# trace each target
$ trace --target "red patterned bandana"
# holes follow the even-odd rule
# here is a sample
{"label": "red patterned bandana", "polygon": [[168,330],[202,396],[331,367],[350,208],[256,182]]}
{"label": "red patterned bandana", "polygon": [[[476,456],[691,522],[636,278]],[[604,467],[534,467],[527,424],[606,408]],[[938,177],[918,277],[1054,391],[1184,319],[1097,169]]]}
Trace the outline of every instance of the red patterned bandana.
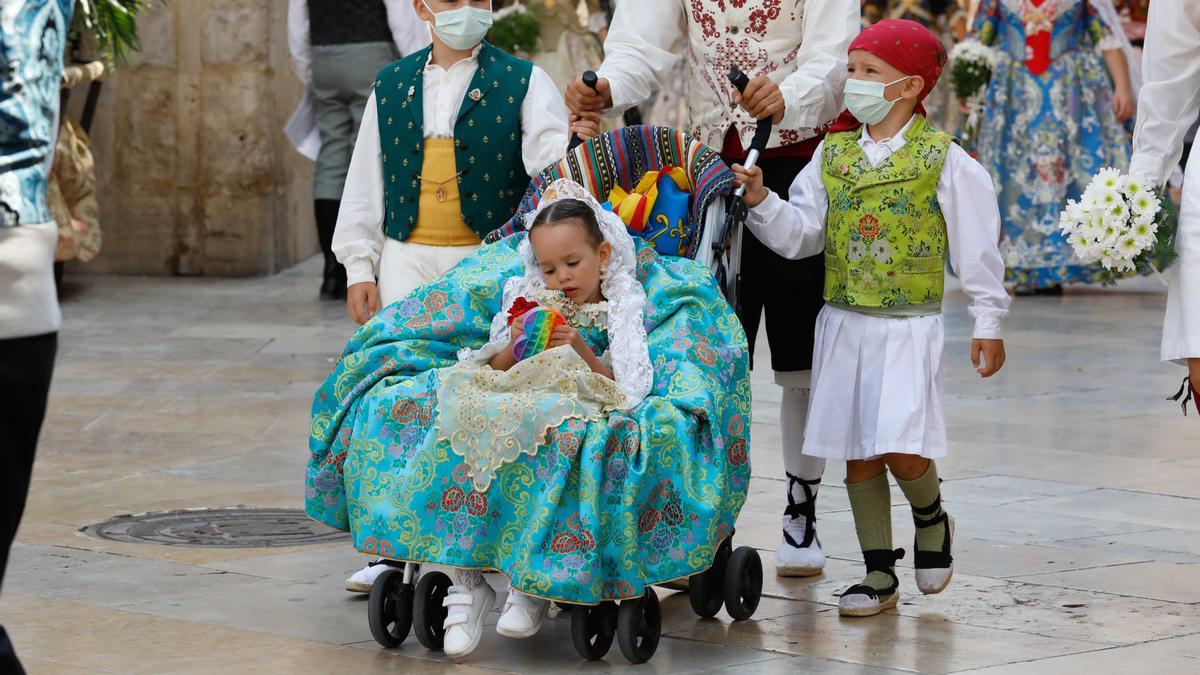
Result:
{"label": "red patterned bandana", "polygon": [[[947,60],[947,54],[940,40],[928,29],[917,21],[894,19],[885,19],[863,30],[850,44],[848,51],[863,50],[869,52],[907,75],[921,76],[924,81],[924,88],[920,95],[921,102],[926,98],[940,77]],[[830,131],[850,130],[862,125],[845,111]],[[925,116],[925,108],[919,103],[915,112]]]}
{"label": "red patterned bandana", "polygon": [[863,50],[876,56],[907,75],[921,76],[926,84],[920,96],[921,101],[929,94],[942,73],[948,57],[940,40],[928,29],[918,22],[909,20],[885,19],[861,32],[851,43],[848,51]]}

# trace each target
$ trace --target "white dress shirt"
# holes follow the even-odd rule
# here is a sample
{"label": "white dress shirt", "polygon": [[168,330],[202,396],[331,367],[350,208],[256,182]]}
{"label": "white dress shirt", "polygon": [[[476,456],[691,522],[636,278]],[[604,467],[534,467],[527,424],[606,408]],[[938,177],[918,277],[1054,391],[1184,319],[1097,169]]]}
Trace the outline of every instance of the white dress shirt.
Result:
{"label": "white dress shirt", "polygon": [[[1130,173],[1145,177],[1159,185],[1163,184],[1180,159],[1186,134],[1200,113],[1200,0],[1158,0],[1150,5],[1143,61],[1144,84],[1140,93]],[[1200,357],[1200,160],[1193,154],[1185,175],[1176,248],[1179,258],[1166,275],[1169,286],[1160,357],[1166,361]]]}
{"label": "white dress shirt", "polygon": [[[1011,300],[1003,286],[1004,266],[998,247],[1001,230],[1001,222],[992,180],[986,169],[954,143],[947,152],[936,193],[947,226],[949,258],[970,301],[969,312],[975,321],[974,338],[1001,339],[1001,319],[1007,316]],[[746,224],[763,243],[784,257],[798,259],[818,254],[824,250],[828,197],[822,178],[820,157],[824,146],[824,141],[790,187],[788,202],[771,192],[761,204],[750,210]],[[859,145],[875,167],[907,143],[903,135],[913,123],[911,119],[894,138],[877,141],[871,138],[864,125]]]}
{"label": "white dress shirt", "polygon": [[[719,149],[729,122],[737,120],[744,147],[748,147],[754,124],[741,108],[731,112],[727,61],[751,60],[741,67],[753,78],[755,69],[774,64],[779,69],[770,75],[779,85],[785,101],[785,116],[776,129],[800,130],[800,138],[788,140],[789,144],[813,136],[816,129],[835,119],[842,109],[841,93],[845,81],[848,44],[859,33],[860,0],[809,0],[784,9],[781,18],[768,21],[762,40],[746,40],[750,32],[740,16],[753,8],[749,5],[722,8],[716,2],[709,6],[677,0],[656,0],[641,2],[623,2],[618,5],[604,45],[605,60],[597,72],[610,83],[614,114],[641,103],[666,84],[681,59],[688,55],[689,125],[700,141]],[[781,145],[778,134],[768,146]],[[711,20],[719,37],[712,37],[713,25],[704,26]]]}
{"label": "white dress shirt", "polygon": [[[366,106],[348,173],[333,241],[333,251],[339,261],[346,266],[349,285],[366,281],[375,281],[378,276],[378,266],[386,237],[383,230],[384,216],[384,183],[376,101],[373,93]],[[527,173],[532,177],[565,155],[568,142],[567,112],[561,95],[546,71],[534,66],[520,112],[522,132],[521,151]],[[475,55],[446,68],[428,63],[423,76],[423,117],[425,138],[452,138],[460,108],[478,65]]]}

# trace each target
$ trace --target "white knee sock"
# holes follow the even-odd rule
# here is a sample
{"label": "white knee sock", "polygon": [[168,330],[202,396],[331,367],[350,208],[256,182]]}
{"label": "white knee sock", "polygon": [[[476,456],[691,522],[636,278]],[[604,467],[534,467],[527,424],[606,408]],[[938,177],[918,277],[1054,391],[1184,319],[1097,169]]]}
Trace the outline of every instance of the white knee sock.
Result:
{"label": "white knee sock", "polygon": [[[825,468],[825,459],[805,456],[802,453],[810,396],[811,371],[799,371],[776,379],[787,384],[783,387],[781,406],[780,421],[782,437],[782,447],[785,471],[795,477],[809,482],[820,481]],[[807,499],[803,490],[796,486],[791,497],[799,503]],[[818,485],[809,486],[815,495]]]}
{"label": "white knee sock", "polygon": [[454,585],[463,589],[468,590],[475,588],[485,583],[479,570],[475,569],[459,568],[454,568],[452,577],[454,581]]}

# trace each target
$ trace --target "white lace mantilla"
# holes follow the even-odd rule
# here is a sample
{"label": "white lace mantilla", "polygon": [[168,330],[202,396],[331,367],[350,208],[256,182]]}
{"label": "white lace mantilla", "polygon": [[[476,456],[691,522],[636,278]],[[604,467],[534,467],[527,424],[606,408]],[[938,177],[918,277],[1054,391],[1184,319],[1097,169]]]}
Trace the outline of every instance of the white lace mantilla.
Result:
{"label": "white lace mantilla", "polygon": [[[614,250],[600,288],[606,300],[610,348],[602,359],[611,363],[617,385],[625,395],[625,403],[618,409],[629,410],[637,406],[652,391],[653,377],[644,323],[645,291],[636,278],[636,256],[634,242],[619,217],[603,208],[581,185],[567,179],[559,179],[546,189],[537,209],[526,216],[525,226],[527,231],[542,209],[561,199],[577,199],[586,203],[593,209],[605,238]],[[526,275],[509,279],[505,284],[501,311],[493,318],[489,342],[479,350],[465,349],[458,354],[461,361],[487,362],[509,344],[508,311],[518,297],[538,298],[540,293],[549,293],[535,257],[528,236],[518,246],[526,267]]]}

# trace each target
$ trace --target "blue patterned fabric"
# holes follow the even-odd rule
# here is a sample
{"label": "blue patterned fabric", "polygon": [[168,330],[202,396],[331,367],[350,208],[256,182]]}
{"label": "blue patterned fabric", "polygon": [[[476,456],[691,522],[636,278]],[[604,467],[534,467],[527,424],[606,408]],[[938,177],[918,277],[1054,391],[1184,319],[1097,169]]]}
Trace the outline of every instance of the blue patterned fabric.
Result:
{"label": "blue patterned fabric", "polygon": [[1087,0],[1060,1],[1043,5],[1056,8],[1049,50],[1051,63],[1047,71],[1036,76],[1025,66],[1026,52],[1025,19],[1019,9],[1027,4],[1005,0],[983,0],[975,26],[982,39],[996,49],[999,60],[987,91],[986,113],[976,145],[979,160],[989,170],[996,185],[1005,238],[1001,246],[1010,278],[1022,287],[1039,288],[1067,282],[1090,282],[1098,272],[1098,267],[1074,264],[1072,249],[1058,229],[1058,218],[1068,199],[1079,199],[1091,178],[1103,167],[1126,168],[1130,157],[1130,142],[1126,130],[1114,117],[1111,100],[1113,86],[1096,44],[1107,30]]}
{"label": "blue patterned fabric", "polygon": [[51,222],[53,218],[47,206],[47,183],[54,142],[66,36],[73,7],[72,0],[4,0],[0,5],[0,227]]}
{"label": "blue patterned fabric", "polygon": [[[687,576],[710,567],[716,546],[728,536],[745,499],[750,475],[748,456],[751,404],[746,340],[739,323],[705,267],[685,258],[659,257],[646,243],[638,242],[638,277],[647,291],[646,326],[655,379],[651,396],[629,413],[612,413],[598,422],[567,421],[550,431],[534,456],[524,455],[499,469],[485,493],[474,489],[462,459],[437,439],[439,374],[454,363],[458,349],[486,344],[491,320],[501,309],[501,288],[507,279],[524,272],[517,246],[524,233],[482,248],[440,280],[387,308],[353,335],[342,359],[314,398],[305,506],[312,518],[350,532],[359,551],[393,559],[497,570],[509,576],[515,589],[536,596],[584,604],[640,596],[647,585]],[[604,336],[588,334],[589,342],[602,348]]]}

